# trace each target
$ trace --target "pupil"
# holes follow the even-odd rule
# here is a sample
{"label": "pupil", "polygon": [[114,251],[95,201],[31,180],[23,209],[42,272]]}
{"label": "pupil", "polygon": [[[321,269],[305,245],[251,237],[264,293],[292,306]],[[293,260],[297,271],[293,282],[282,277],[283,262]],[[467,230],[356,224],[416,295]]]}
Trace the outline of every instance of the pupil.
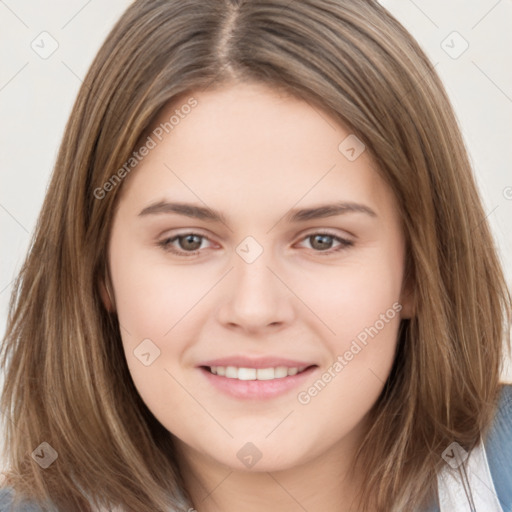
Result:
{"label": "pupil", "polygon": [[[186,240],[183,248],[187,249],[191,249],[194,250],[199,248],[201,244],[201,240],[197,241],[198,238],[199,240],[199,235],[188,235],[184,237],[181,238]],[[194,239],[195,237],[196,241],[194,243]],[[188,244],[192,244],[192,248],[190,245]]]}
{"label": "pupil", "polygon": [[[322,249],[327,249],[330,244],[332,241],[332,236],[330,235],[315,235],[313,238],[315,242],[319,239],[320,241],[319,247],[315,248]],[[315,245],[315,243],[313,243],[313,248]]]}

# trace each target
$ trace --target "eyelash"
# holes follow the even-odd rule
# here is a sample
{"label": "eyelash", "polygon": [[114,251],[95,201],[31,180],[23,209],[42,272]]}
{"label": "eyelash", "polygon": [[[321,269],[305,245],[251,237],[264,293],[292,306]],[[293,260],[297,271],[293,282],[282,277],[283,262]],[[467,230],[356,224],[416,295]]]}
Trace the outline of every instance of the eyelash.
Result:
{"label": "eyelash", "polygon": [[[200,250],[192,251],[185,251],[181,250],[179,251],[171,248],[171,243],[180,239],[191,235],[200,237],[202,239],[210,240],[206,236],[193,232],[187,232],[158,242],[157,245],[167,251],[182,257],[190,257],[199,254]],[[328,232],[314,232],[316,233],[311,233],[303,237],[302,241],[318,235],[323,236],[327,236],[332,238],[340,243],[339,248],[320,251],[312,250],[320,255],[330,255],[341,251],[354,245],[354,242],[340,237]]]}

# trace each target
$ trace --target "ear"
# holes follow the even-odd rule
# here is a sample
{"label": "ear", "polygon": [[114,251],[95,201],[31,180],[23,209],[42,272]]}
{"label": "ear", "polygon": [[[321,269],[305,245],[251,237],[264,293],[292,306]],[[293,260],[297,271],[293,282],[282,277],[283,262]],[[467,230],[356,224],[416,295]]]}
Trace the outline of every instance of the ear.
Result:
{"label": "ear", "polygon": [[100,279],[99,286],[99,290],[102,301],[107,311],[112,313],[116,311],[115,307],[115,303],[113,298],[113,294],[111,291],[110,281],[107,268],[105,271],[105,276]]}

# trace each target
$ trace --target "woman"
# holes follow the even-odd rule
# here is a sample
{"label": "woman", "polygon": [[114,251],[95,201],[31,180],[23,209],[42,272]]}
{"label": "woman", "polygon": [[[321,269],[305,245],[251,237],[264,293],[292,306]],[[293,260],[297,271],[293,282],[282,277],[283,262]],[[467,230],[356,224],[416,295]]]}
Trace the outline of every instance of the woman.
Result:
{"label": "woman", "polygon": [[6,503],[14,497],[61,510],[196,510],[200,512],[242,510],[406,511],[507,508],[510,483],[511,390],[499,384],[511,304],[456,120],[439,78],[416,42],[384,8],[374,1],[181,1],[135,1],[111,32],[94,61],[71,114],[30,252],[17,282],[3,352],[6,381],[1,403],[5,414]]}

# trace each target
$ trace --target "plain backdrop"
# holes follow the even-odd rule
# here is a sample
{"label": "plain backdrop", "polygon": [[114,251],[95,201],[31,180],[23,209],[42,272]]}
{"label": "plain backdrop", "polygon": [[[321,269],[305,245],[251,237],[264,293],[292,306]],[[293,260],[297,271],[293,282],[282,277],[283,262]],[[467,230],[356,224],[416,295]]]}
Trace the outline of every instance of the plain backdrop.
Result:
{"label": "plain backdrop", "polygon": [[[93,58],[114,23],[131,2],[124,0],[52,0],[42,1],[0,0],[0,262],[0,334],[4,334],[8,303],[14,277],[24,258],[43,199],[66,122],[80,85]],[[444,83],[456,112],[470,155],[492,229],[499,248],[509,285],[512,281],[512,31],[512,0],[382,0],[382,2],[416,38],[431,60]],[[503,377],[512,382],[512,372],[509,368]]]}

